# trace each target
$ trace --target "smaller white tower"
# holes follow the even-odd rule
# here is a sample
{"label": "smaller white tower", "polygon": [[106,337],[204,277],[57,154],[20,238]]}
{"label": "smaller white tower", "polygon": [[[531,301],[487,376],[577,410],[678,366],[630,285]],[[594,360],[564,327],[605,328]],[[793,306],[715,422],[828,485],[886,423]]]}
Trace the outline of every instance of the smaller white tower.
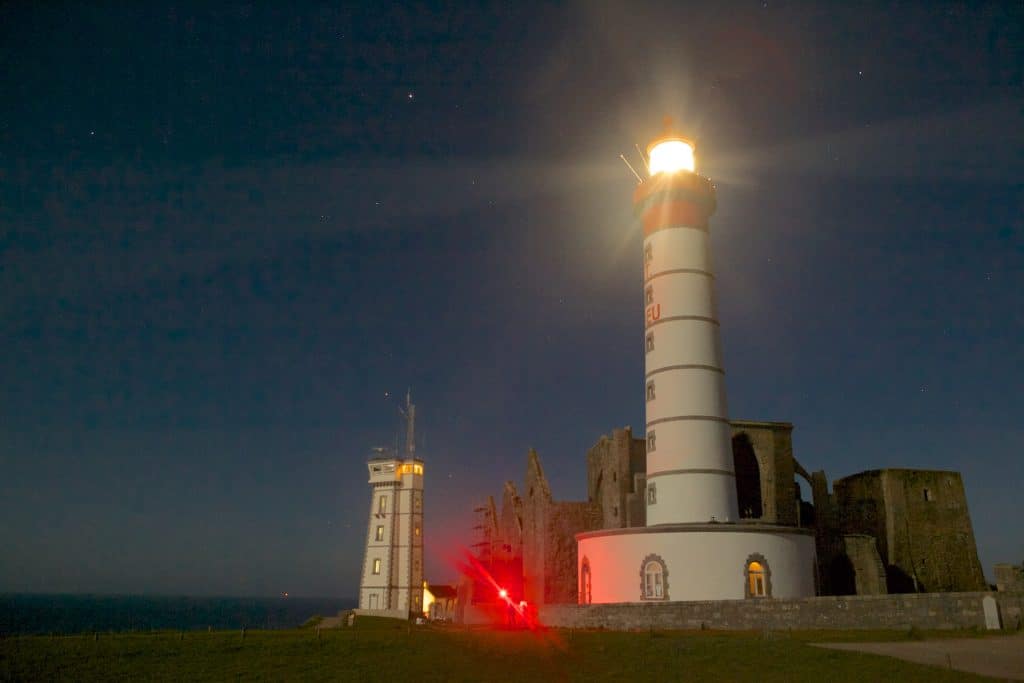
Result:
{"label": "smaller white tower", "polygon": [[414,457],[413,432],[414,408],[408,395],[404,413],[407,419],[406,458],[388,456],[382,451],[367,463],[371,496],[366,548],[360,586],[359,609],[404,618],[422,611],[423,587],[423,461]]}

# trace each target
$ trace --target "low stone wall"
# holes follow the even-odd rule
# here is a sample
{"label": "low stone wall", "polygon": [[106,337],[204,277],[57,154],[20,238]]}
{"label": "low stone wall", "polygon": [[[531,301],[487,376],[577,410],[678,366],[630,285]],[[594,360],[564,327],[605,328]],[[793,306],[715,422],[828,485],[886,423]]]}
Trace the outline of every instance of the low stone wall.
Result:
{"label": "low stone wall", "polygon": [[784,600],[780,599],[587,605],[545,605],[539,609],[539,621],[547,626],[573,628],[604,628],[612,630],[661,629],[771,630],[804,629],[935,629],[987,628],[982,599],[991,595],[998,605],[1002,629],[1020,628],[1024,607],[1024,593],[1001,593],[971,592],[866,596],[834,596]]}

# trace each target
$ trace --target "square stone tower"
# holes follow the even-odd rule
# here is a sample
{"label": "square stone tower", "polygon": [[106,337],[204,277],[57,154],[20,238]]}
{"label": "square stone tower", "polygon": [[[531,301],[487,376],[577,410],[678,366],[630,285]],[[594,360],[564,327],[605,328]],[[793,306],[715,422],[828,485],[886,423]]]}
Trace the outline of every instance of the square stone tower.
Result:
{"label": "square stone tower", "polygon": [[413,458],[404,460],[390,457],[379,457],[368,460],[369,482],[372,491],[366,545],[359,596],[359,609],[401,618],[422,612],[423,586],[423,461]]}

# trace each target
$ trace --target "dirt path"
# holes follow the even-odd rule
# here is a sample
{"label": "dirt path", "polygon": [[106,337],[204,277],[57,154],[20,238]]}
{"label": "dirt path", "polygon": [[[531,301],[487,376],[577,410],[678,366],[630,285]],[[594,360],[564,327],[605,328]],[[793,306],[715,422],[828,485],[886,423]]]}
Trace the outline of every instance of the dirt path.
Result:
{"label": "dirt path", "polygon": [[932,665],[1003,679],[1024,680],[1024,635],[961,639],[948,639],[913,642],[813,643],[818,647],[863,652],[894,657],[917,663]]}

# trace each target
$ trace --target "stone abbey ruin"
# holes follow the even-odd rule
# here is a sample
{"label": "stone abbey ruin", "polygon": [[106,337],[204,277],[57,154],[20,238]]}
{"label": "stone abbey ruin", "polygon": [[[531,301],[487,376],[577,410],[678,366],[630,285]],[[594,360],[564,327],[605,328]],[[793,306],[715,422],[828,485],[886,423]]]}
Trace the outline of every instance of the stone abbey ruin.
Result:
{"label": "stone abbey ruin", "polygon": [[[824,471],[808,472],[793,455],[791,423],[732,420],[730,424],[741,525],[776,525],[803,528],[814,532],[817,559],[816,586],[818,595],[882,595],[890,593],[934,593],[984,591],[987,587],[977,551],[961,475],[957,472],[913,469],[872,469],[834,480],[831,491]],[[587,453],[587,501],[560,501],[552,495],[537,452],[529,451],[522,490],[509,480],[504,486],[499,507],[491,496],[479,510],[477,555],[499,581],[535,605],[581,603],[576,534],[596,530],[645,526],[646,442],[626,427],[600,438]],[[802,500],[798,477],[808,482],[813,500]],[[464,601],[487,600],[465,585]]]}

